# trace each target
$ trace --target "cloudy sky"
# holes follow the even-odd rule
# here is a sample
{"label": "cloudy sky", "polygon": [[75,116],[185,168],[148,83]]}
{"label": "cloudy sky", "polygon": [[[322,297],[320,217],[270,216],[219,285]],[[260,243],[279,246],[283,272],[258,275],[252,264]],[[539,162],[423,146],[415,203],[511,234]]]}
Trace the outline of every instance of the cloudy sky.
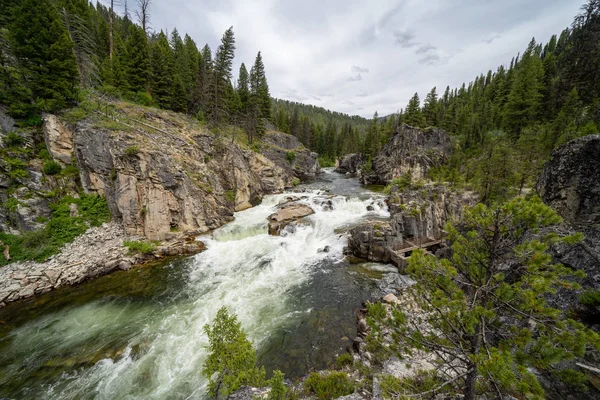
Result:
{"label": "cloudy sky", "polygon": [[[417,91],[422,98],[435,85],[441,93],[447,85],[453,87],[503,63],[507,64],[516,53],[524,50],[532,36],[543,43],[569,25],[584,1],[576,0],[331,0],[153,0],[151,26],[154,30],[178,28],[181,34],[188,32],[201,48],[206,42],[215,51],[224,30],[233,25],[237,44],[235,76],[241,62],[245,62],[249,69],[257,52],[262,51],[271,92],[275,97],[308,103],[338,111],[370,117],[377,110],[380,115],[387,115],[405,106],[411,96]],[[135,0],[129,0],[129,8],[133,9]]]}

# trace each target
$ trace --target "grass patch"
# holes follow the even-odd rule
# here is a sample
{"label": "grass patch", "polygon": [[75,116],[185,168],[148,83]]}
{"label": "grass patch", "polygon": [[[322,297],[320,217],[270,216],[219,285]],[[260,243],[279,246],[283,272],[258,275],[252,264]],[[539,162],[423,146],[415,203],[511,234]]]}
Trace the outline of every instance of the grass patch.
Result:
{"label": "grass patch", "polygon": [[[83,195],[79,198],[67,197],[61,199],[59,203],[52,205],[52,214],[45,227],[39,231],[26,232],[20,235],[12,235],[0,232],[0,241],[10,246],[11,262],[19,261],[34,260],[39,262],[43,261],[52,255],[58,253],[62,246],[73,241],[78,236],[85,232],[91,226],[98,226],[105,222],[110,221],[110,213],[105,198],[94,195]],[[78,216],[71,216],[70,204],[76,204],[78,208]],[[0,265],[5,265],[9,262],[0,256]]]}
{"label": "grass patch", "polygon": [[140,151],[138,146],[134,145],[132,145],[125,148],[124,153],[125,156],[128,157],[136,157],[139,152]]}
{"label": "grass patch", "polygon": [[353,356],[349,353],[343,353],[336,358],[336,364],[339,370],[347,366],[352,366],[354,362]]}
{"label": "grass patch", "polygon": [[301,182],[299,178],[295,177],[297,178],[295,178],[291,181],[291,185],[294,187],[298,186]]}
{"label": "grass patch", "polygon": [[293,151],[287,151],[286,154],[286,160],[291,164],[295,161],[296,157],[297,157],[295,152]]}
{"label": "grass patch", "polygon": [[332,399],[348,395],[354,392],[354,385],[346,373],[333,371],[322,375],[315,372],[311,373],[304,383],[305,390],[309,393],[313,393],[318,399],[323,400]]}
{"label": "grass patch", "polygon": [[157,246],[157,242],[143,241],[135,241],[127,240],[122,244],[128,249],[130,254],[149,254],[156,250]]}
{"label": "grass patch", "polygon": [[229,190],[224,193],[225,198],[230,202],[234,202],[235,200],[235,192],[233,190]]}

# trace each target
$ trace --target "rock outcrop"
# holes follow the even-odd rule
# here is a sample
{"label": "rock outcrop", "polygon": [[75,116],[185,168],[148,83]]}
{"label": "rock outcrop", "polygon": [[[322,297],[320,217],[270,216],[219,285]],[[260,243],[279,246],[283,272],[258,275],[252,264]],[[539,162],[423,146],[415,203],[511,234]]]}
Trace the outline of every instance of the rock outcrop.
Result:
{"label": "rock outcrop", "polygon": [[544,202],[553,208],[569,223],[575,226],[586,226],[592,224],[600,224],[600,135],[590,135],[572,141],[554,151],[541,176],[537,188],[539,193]]}
{"label": "rock outcrop", "polygon": [[314,210],[307,205],[295,203],[291,203],[282,206],[279,210],[268,217],[268,231],[270,235],[278,236],[285,227],[294,222],[306,216],[314,214]]}
{"label": "rock outcrop", "polygon": [[[243,210],[259,203],[265,194],[281,191],[290,186],[295,178],[307,179],[319,172],[316,155],[307,150],[292,136],[273,132],[266,134],[262,147],[263,154],[243,148],[223,138],[190,126],[192,122],[182,115],[166,112],[147,118],[157,128],[133,132],[102,129],[88,122],[79,123],[73,136],[77,161],[80,166],[82,184],[86,191],[106,196],[112,216],[120,220],[128,233],[160,240],[169,237],[172,230],[206,232],[232,220],[233,212]],[[293,162],[287,161],[286,153],[293,150],[295,157]]]}
{"label": "rock outcrop", "polygon": [[393,179],[410,172],[414,179],[423,179],[430,168],[440,165],[447,159],[451,152],[451,140],[447,132],[439,128],[432,127],[424,129],[417,128],[404,124],[400,128],[372,161],[371,171],[363,174],[360,180],[366,184],[387,184]]}
{"label": "rock outcrop", "polygon": [[335,168],[335,172],[354,175],[360,172],[360,171],[363,166],[364,162],[361,154],[352,153],[354,154],[347,154],[342,157],[338,160],[337,167]]}
{"label": "rock outcrop", "polygon": [[452,191],[446,187],[429,184],[419,189],[412,189],[400,192],[394,186],[387,200],[391,216],[389,221],[369,221],[351,229],[349,235],[347,252],[356,257],[376,262],[390,262],[397,266],[401,272],[406,265],[406,258],[413,249],[421,248],[433,252],[443,244],[445,222],[461,219],[464,208],[476,204],[477,196],[471,192],[458,193]]}
{"label": "rock outcrop", "polygon": [[[581,283],[584,289],[600,288],[600,135],[590,135],[570,141],[553,152],[550,160],[545,166],[537,187],[538,192],[545,203],[557,211],[565,220],[565,231],[580,232],[584,234],[583,241],[574,246],[553,246],[550,251],[555,260],[571,268],[584,271],[586,276]],[[561,308],[570,307],[581,308],[576,295],[571,291],[559,291],[554,301],[554,305]]]}
{"label": "rock outcrop", "polygon": [[66,127],[58,117],[54,115],[45,115],[44,118],[43,130],[47,149],[52,157],[64,164],[71,164],[73,160],[73,142],[72,131]]}

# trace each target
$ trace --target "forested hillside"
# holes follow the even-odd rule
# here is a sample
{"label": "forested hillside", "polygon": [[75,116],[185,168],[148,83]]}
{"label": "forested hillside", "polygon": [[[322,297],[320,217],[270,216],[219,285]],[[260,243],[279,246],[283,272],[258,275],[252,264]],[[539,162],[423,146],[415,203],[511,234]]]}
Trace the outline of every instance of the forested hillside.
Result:
{"label": "forested hillside", "polygon": [[571,26],[558,35],[553,35],[545,45],[532,39],[523,53],[515,56],[507,66],[503,65],[478,77],[457,89],[446,88],[441,95],[435,87],[427,94],[422,105],[417,92],[400,113],[378,123],[375,117],[365,137],[362,149],[367,158],[374,156],[390,133],[390,127],[403,123],[418,127],[436,126],[443,128],[456,137],[455,152],[448,165],[433,172],[431,177],[457,184],[467,183],[475,187],[480,193],[484,202],[505,198],[533,184],[539,175],[542,166],[553,149],[577,137],[597,133],[600,125],[600,21],[600,0],[591,0],[584,5]]}
{"label": "forested hillside", "polygon": [[0,102],[9,105],[9,113],[17,118],[26,119],[44,112],[61,110],[77,103],[83,88],[96,88],[109,95],[120,96],[140,104],[189,113],[216,126],[223,124],[235,124],[246,128],[250,140],[261,131],[260,119],[270,119],[271,107],[269,90],[262,58],[259,51],[250,70],[242,63],[234,87],[232,65],[235,49],[234,28],[229,28],[224,34],[218,48],[213,52],[207,44],[201,50],[187,33],[182,37],[175,27],[170,33],[148,31],[150,1],[138,2],[135,12],[139,17],[140,26],[133,22],[127,9],[118,10],[98,3],[94,5],[86,0],[22,0],[17,2],[2,0],[0,6]]}

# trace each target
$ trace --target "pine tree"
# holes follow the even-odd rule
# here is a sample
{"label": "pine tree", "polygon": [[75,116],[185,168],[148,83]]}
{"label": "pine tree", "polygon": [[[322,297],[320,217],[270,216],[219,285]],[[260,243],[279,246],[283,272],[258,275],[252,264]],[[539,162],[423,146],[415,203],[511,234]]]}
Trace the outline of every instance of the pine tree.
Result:
{"label": "pine tree", "polygon": [[[420,310],[418,319],[401,306],[393,306],[391,316],[379,305],[369,306],[373,332],[370,342],[378,343],[382,332],[378,327],[384,320],[395,342],[389,349],[402,356],[416,349],[427,352],[443,366],[429,374],[430,387],[417,387],[399,384],[406,389],[398,395],[412,397],[422,392],[448,391],[462,394],[465,400],[486,397],[544,398],[544,392],[532,368],[549,372],[562,361],[582,356],[588,347],[600,348],[599,335],[546,303],[547,295],[558,289],[577,289],[572,276],[583,276],[560,264],[555,264],[547,251],[552,244],[571,244],[581,239],[580,235],[562,236],[557,228],[562,219],[536,196],[528,200],[518,197],[510,202],[489,208],[480,204],[465,212],[460,230],[448,223],[446,230],[452,245],[452,259],[439,259],[420,250],[415,251],[409,260],[408,273],[417,283],[405,292],[412,310]],[[573,375],[583,375],[574,371],[567,372]]]}
{"label": "pine tree", "polygon": [[425,118],[426,126],[438,126],[438,119],[437,121],[438,113],[438,100],[436,90],[436,86],[427,94],[424,104],[423,113]]}
{"label": "pine tree", "polygon": [[248,72],[244,63],[242,63],[240,67],[237,85],[237,91],[239,96],[240,104],[240,110],[243,115],[245,115],[248,109],[249,105],[250,92],[249,81],[249,76]]}
{"label": "pine tree", "polygon": [[209,101],[207,105],[207,111],[212,121],[216,123],[224,122],[228,121],[231,117],[229,106],[231,100],[228,95],[228,87],[231,83],[232,73],[232,63],[234,58],[235,42],[233,27],[230,27],[224,34],[221,40],[221,43],[216,52],[212,70],[209,94]]}
{"label": "pine tree", "polygon": [[253,66],[250,72],[250,84],[252,96],[254,97],[254,101],[259,110],[260,118],[270,119],[271,115],[271,101],[269,89],[265,73],[265,69],[260,51],[258,53]]}
{"label": "pine tree", "polygon": [[514,140],[517,140],[524,128],[529,124],[534,121],[540,111],[542,96],[542,84],[544,76],[543,64],[539,56],[535,50],[536,46],[535,40],[532,39],[516,71],[512,85],[505,108],[504,124]]}
{"label": "pine tree", "polygon": [[142,92],[147,91],[148,81],[150,73],[150,50],[145,32],[139,27],[132,24],[129,29],[129,36],[125,45],[126,53],[124,69],[125,71],[127,90],[134,92]]}
{"label": "pine tree", "polygon": [[420,108],[420,100],[417,92],[410,100],[404,114],[404,122],[410,126],[419,127],[424,127],[425,123],[425,120]]}
{"label": "pine tree", "polygon": [[9,43],[13,54],[18,60],[20,73],[26,78],[27,93],[31,98],[18,98],[12,99],[17,104],[11,105],[11,110],[17,114],[23,115],[29,112],[40,110],[53,111],[63,107],[75,99],[75,88],[78,82],[78,73],[76,61],[73,51],[74,45],[62,23],[60,16],[54,5],[48,0],[23,0],[12,9],[12,21],[9,27]]}
{"label": "pine tree", "polygon": [[151,50],[151,57],[152,63],[150,87],[151,94],[158,105],[162,108],[168,108],[171,106],[174,80],[173,56],[166,34],[161,30]]}

